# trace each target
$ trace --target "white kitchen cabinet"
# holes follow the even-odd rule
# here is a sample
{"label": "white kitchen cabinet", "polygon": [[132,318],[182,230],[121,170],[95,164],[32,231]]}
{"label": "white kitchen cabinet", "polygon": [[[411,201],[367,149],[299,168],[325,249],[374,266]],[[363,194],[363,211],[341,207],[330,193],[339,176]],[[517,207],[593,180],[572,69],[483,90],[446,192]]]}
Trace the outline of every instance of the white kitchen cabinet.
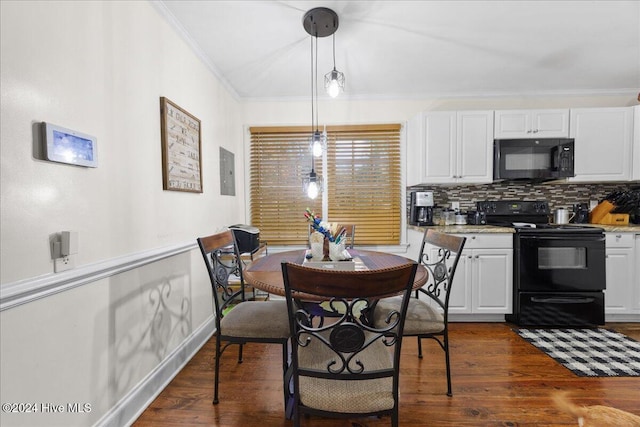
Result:
{"label": "white kitchen cabinet", "polygon": [[633,107],[634,114],[633,135],[632,154],[633,152],[632,179],[635,181],[640,181],[640,105]]}
{"label": "white kitchen cabinet", "polygon": [[495,110],[495,118],[494,139],[544,138],[565,137],[569,136],[569,109],[544,109],[542,110]]}
{"label": "white kitchen cabinet", "polygon": [[[459,261],[451,290],[449,309],[449,314],[501,314],[512,313],[512,273],[513,263],[512,234],[504,233],[495,234],[468,234],[464,249]],[[437,248],[427,248],[432,260],[437,256]]]}
{"label": "white kitchen cabinet", "polygon": [[420,120],[413,119],[410,123],[408,152],[408,185],[438,183],[490,183],[493,179],[493,111],[439,111],[420,114]]}
{"label": "white kitchen cabinet", "polygon": [[633,233],[605,232],[606,242],[606,278],[605,301],[605,315],[620,314],[631,314],[637,310],[638,286],[638,280],[635,276],[635,267],[637,263],[637,258],[635,252],[636,237]]}
{"label": "white kitchen cabinet", "polygon": [[635,234],[635,266],[633,292],[632,296],[633,300],[632,307],[633,311],[640,314],[640,234]]}
{"label": "white kitchen cabinet", "polygon": [[570,137],[575,139],[575,177],[569,178],[569,182],[627,181],[632,179],[632,169],[633,157],[632,153],[633,131],[633,107],[612,107],[610,108],[588,108],[572,109],[570,119]]}

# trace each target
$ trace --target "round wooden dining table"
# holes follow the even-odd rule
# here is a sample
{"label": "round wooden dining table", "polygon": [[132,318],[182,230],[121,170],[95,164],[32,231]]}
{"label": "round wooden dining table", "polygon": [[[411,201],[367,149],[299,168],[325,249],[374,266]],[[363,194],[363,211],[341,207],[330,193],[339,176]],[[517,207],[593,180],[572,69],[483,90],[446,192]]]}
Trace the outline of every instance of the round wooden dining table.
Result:
{"label": "round wooden dining table", "polygon": [[[289,262],[303,265],[305,258],[306,250],[301,249],[270,254],[260,258],[255,259],[243,274],[245,283],[268,293],[281,296],[285,295],[284,283],[281,266],[281,262]],[[410,263],[415,261],[398,255],[374,251],[355,249],[348,249],[355,263],[355,270],[373,270],[394,267]],[[418,289],[426,283],[428,278],[428,270],[419,263],[414,280],[413,289]]]}

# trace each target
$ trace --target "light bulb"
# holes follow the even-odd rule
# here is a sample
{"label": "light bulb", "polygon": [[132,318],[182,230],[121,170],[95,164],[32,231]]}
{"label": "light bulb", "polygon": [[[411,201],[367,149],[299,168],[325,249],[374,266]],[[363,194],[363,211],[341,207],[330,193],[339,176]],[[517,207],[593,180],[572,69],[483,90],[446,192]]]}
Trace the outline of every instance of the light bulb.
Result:
{"label": "light bulb", "polygon": [[321,141],[315,140],[313,143],[312,151],[314,157],[321,157],[323,149]]}
{"label": "light bulb", "polygon": [[314,181],[310,182],[309,183],[307,189],[307,196],[312,199],[315,199],[318,195],[319,191],[318,190],[318,183]]}
{"label": "light bulb", "polygon": [[340,87],[338,82],[337,79],[332,78],[327,89],[328,94],[333,98],[337,97],[339,95],[340,91]]}

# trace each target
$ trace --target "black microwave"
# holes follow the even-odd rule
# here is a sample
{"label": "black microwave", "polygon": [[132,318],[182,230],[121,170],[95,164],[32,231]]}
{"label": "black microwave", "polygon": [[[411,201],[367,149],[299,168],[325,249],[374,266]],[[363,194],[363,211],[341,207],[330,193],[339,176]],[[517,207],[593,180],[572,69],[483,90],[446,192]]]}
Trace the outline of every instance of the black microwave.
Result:
{"label": "black microwave", "polygon": [[533,180],[550,180],[571,177],[575,176],[574,169],[574,138],[539,138],[537,139],[500,139],[494,140],[494,180],[528,179]]}

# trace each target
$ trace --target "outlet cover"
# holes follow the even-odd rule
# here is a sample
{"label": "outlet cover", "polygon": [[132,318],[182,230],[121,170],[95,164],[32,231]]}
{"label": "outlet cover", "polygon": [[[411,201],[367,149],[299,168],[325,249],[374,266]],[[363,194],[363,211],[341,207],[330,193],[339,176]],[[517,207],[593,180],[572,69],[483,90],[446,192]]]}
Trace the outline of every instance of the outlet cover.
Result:
{"label": "outlet cover", "polygon": [[68,256],[54,259],[54,272],[57,273],[72,269],[75,267],[75,258],[72,254]]}

